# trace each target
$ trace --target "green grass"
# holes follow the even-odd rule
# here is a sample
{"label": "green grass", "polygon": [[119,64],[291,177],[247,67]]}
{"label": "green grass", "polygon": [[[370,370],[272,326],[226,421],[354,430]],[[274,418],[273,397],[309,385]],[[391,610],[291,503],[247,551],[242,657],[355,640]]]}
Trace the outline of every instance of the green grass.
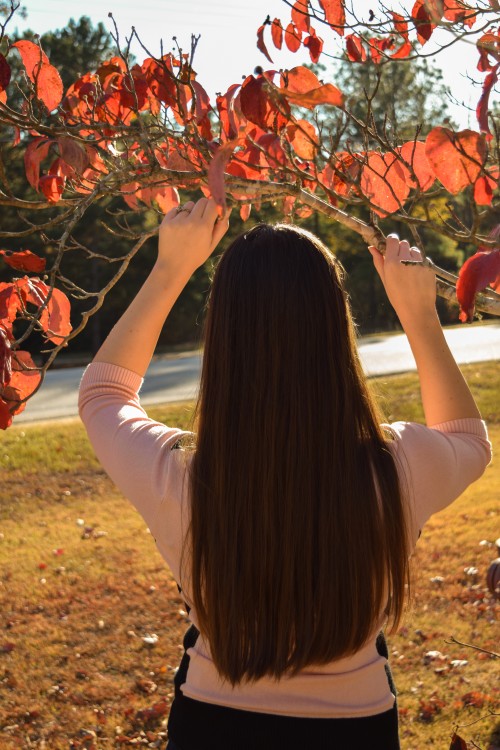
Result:
{"label": "green grass", "polygon": [[[181,655],[180,645],[187,621],[174,583],[140,517],[111,484],[95,458],[78,421],[12,428],[3,434],[0,455],[3,482],[0,513],[0,748],[7,750],[22,748],[92,750],[127,746],[149,733],[151,748],[165,745],[165,724],[173,692],[172,677]],[[389,638],[391,661],[399,691],[402,750],[421,750],[428,747],[447,750],[454,726],[472,724],[459,729],[461,735],[486,750],[499,719],[488,714],[498,708],[497,661],[470,649],[446,643],[450,636],[498,652],[497,607],[484,586],[485,573],[495,548],[479,542],[499,537],[500,468],[496,459],[481,478],[458,501],[428,522],[415,554],[415,600],[398,633]],[[416,376],[412,374],[378,378],[370,382],[382,400],[386,419],[422,420]],[[494,449],[500,449],[498,363],[486,363],[462,368],[488,421]],[[150,408],[152,417],[189,428],[192,403]],[[436,649],[448,657],[441,662],[426,663],[425,654]],[[158,644],[150,649],[141,638],[150,633],[159,634]],[[464,574],[464,567],[478,567],[476,579]],[[451,668],[451,659],[468,660],[464,667]],[[430,581],[435,575],[445,578],[440,586]],[[153,715],[139,712],[156,705]]]}

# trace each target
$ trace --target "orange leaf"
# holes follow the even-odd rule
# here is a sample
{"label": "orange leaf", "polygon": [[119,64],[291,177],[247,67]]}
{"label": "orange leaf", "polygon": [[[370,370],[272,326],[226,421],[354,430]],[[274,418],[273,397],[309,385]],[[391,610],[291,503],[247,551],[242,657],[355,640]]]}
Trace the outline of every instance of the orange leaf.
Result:
{"label": "orange leaf", "polygon": [[404,16],[396,12],[391,12],[392,18],[393,18],[395,31],[404,38],[405,41],[408,41],[408,24]]}
{"label": "orange leaf", "polygon": [[291,10],[291,19],[296,28],[300,32],[309,33],[310,31],[309,4],[309,0],[296,0]]}
{"label": "orange leaf", "polygon": [[243,204],[240,208],[240,215],[241,219],[243,222],[247,221],[250,215],[251,211],[252,204],[248,203],[247,204]]}
{"label": "orange leaf", "polygon": [[223,212],[227,210],[224,173],[226,166],[231,157],[234,150],[238,144],[238,140],[234,140],[225,143],[224,145],[218,147],[208,167],[208,185],[211,195]]}
{"label": "orange leaf", "polygon": [[375,152],[368,155],[366,164],[362,167],[360,187],[363,193],[370,201],[373,210],[381,216],[393,213],[401,208],[409,194],[410,188],[408,184],[408,170],[390,153],[382,154]]}
{"label": "orange leaf", "polygon": [[63,84],[60,76],[56,68],[50,64],[42,65],[36,79],[36,89],[38,97],[45,105],[50,113],[58,107],[62,99],[63,91]]}
{"label": "orange leaf", "polygon": [[280,89],[280,93],[284,95],[290,103],[305,107],[311,109],[320,104],[327,104],[339,107],[343,107],[343,96],[339,89],[331,84],[321,84],[316,75],[311,71],[303,66],[298,66],[283,74],[281,80],[282,85],[286,84],[286,87]]}
{"label": "orange leaf", "polygon": [[493,198],[493,193],[499,182],[488,175],[481,175],[476,181],[474,187],[474,200],[477,205],[490,205]]}
{"label": "orange leaf", "polygon": [[[420,190],[425,191],[431,187],[435,180],[435,176],[428,161],[426,154],[425,144],[420,141],[411,141],[406,143],[401,147],[400,152],[402,157],[413,169]],[[412,180],[409,184],[412,187],[417,187]]]}
{"label": "orange leaf", "polygon": [[325,14],[325,20],[330,26],[334,30],[341,36],[344,34],[345,18],[344,0],[319,0],[319,4]]}
{"label": "orange leaf", "polygon": [[34,83],[35,81],[36,73],[43,64],[50,64],[47,56],[39,46],[32,42],[27,40],[21,40],[14,43],[12,46],[17,49],[21,56],[24,67],[29,78]]}
{"label": "orange leaf", "polygon": [[35,272],[40,273],[45,269],[46,261],[30,251],[30,250],[11,252],[4,250],[0,250],[0,255],[4,255],[4,261],[12,268],[26,272]]}
{"label": "orange leaf", "polygon": [[300,48],[301,44],[301,32],[298,31],[292,22],[290,22],[285,31],[285,41],[286,45],[291,52],[296,52]]}
{"label": "orange leaf", "polygon": [[444,18],[452,23],[460,23],[470,28],[476,23],[476,15],[473,9],[468,6],[461,0],[444,0]]}
{"label": "orange leaf", "polygon": [[270,56],[264,41],[263,35],[264,33],[265,25],[261,25],[257,32],[257,47],[273,65],[273,61]]}
{"label": "orange leaf", "polygon": [[52,141],[44,137],[40,137],[34,139],[27,147],[24,156],[24,161],[27,180],[34,189],[38,191],[39,183],[40,163],[46,158],[52,145]]}
{"label": "orange leaf", "polygon": [[318,143],[318,137],[316,129],[312,124],[305,120],[298,120],[294,123],[290,123],[286,128],[286,135],[295,152],[298,157],[307,161],[313,160],[315,155]]}
{"label": "orange leaf", "polygon": [[283,30],[281,22],[278,18],[275,18],[271,25],[271,33],[272,39],[274,46],[281,51],[283,39]]}
{"label": "orange leaf", "polygon": [[59,74],[55,67],[51,65],[47,56],[39,46],[27,40],[21,40],[11,45],[17,49],[20,54],[28,76],[31,81],[35,84],[37,96],[45,105],[49,111],[53,111],[61,102],[63,91],[63,85]]}
{"label": "orange leaf", "polygon": [[27,351],[22,351],[18,350],[13,353],[12,370],[12,378],[10,383],[10,387],[15,389],[19,395],[20,399],[29,398],[38,386],[41,379],[41,375],[30,355]]}
{"label": "orange leaf", "polygon": [[170,209],[179,205],[180,201],[178,192],[176,188],[169,186],[160,186],[162,187],[151,188],[152,200],[157,204],[159,209],[164,213],[167,213]]}
{"label": "orange leaf", "polygon": [[475,182],[481,171],[487,155],[487,148],[484,136],[468,129],[458,132],[442,127],[436,127],[428,134],[425,147],[427,159],[436,176],[447,190],[453,194],[457,194],[466,187]]}
{"label": "orange leaf", "polygon": [[42,192],[50,203],[56,203],[61,199],[64,189],[65,181],[64,176],[49,174],[41,177],[39,181],[39,185]]}

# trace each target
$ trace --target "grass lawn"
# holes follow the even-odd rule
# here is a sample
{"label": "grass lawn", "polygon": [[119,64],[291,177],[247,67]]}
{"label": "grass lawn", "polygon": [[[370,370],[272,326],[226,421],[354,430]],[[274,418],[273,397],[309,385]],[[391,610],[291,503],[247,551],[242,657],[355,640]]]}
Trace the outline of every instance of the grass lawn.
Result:
{"label": "grass lawn", "polygon": [[[80,423],[14,427],[3,434],[0,456],[3,477],[0,510],[0,744],[2,750],[33,748],[52,750],[140,747],[165,748],[166,722],[173,692],[172,679],[181,655],[181,639],[188,622],[175,584],[141,518],[114,488],[93,456]],[[402,750],[447,749],[455,726],[471,747],[486,749],[500,746],[499,697],[498,662],[484,653],[449,642],[450,638],[499,652],[498,608],[485,587],[485,574],[491,560],[497,556],[492,542],[500,535],[500,466],[497,457],[480,481],[471,487],[454,505],[431,519],[424,531],[415,556],[414,601],[399,632],[389,639],[392,665],[399,691]],[[373,379],[372,386],[383,401],[387,419],[422,420],[416,377],[412,374]],[[463,367],[489,425],[494,448],[500,450],[498,363]],[[150,409],[151,416],[183,426],[189,421],[191,404]],[[465,573],[464,568],[477,568],[476,574]]]}

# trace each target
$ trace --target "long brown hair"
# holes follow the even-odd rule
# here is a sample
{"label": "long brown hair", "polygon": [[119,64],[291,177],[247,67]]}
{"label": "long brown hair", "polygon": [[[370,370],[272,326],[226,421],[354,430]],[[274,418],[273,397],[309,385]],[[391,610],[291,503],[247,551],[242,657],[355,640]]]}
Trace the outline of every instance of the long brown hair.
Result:
{"label": "long brown hair", "polygon": [[354,328],[344,287],[342,269],[332,254],[314,235],[289,225],[258,225],[234,241],[222,256],[215,273],[206,318],[204,355],[197,415],[197,440],[190,475],[191,517],[189,554],[192,567],[192,593],[201,632],[210,644],[212,657],[220,674],[234,684],[268,675],[279,678],[313,664],[324,664],[357,651],[371,634],[384,608],[395,627],[402,615],[408,571],[409,540],[397,472],[358,358]]}

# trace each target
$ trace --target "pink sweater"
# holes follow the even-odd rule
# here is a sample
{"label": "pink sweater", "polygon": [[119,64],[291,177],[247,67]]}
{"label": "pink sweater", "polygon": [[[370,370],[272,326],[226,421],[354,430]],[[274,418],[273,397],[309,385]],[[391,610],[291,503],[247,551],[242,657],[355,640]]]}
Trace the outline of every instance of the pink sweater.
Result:
{"label": "pink sweater", "polygon": [[[80,390],[80,413],[97,456],[110,477],[141,514],[155,539],[158,548],[182,589],[187,604],[191,606],[190,619],[197,626],[197,616],[191,601],[189,581],[180,580],[180,562],[184,538],[189,524],[188,468],[190,452],[171,449],[185,432],[150,420],[140,405],[138,395],[142,380],[137,374],[113,365],[97,363],[89,366],[83,377]],[[310,667],[294,677],[277,681],[267,678],[233,688],[220,679],[211,658],[208,644],[200,637],[189,651],[190,659],[186,681],[182,687],[184,695],[197,700],[246,710],[301,717],[340,717],[370,716],[389,710],[394,702],[384,669],[386,661],[376,650],[375,637],[383,623],[383,616],[374,627],[373,636],[356,655],[327,665]],[[398,422],[390,425],[396,439],[389,444],[409,492],[408,499],[414,543],[427,519],[457,498],[469,484],[479,478],[490,460],[491,450],[484,422],[478,419],[463,419],[428,427],[414,423]]]}

